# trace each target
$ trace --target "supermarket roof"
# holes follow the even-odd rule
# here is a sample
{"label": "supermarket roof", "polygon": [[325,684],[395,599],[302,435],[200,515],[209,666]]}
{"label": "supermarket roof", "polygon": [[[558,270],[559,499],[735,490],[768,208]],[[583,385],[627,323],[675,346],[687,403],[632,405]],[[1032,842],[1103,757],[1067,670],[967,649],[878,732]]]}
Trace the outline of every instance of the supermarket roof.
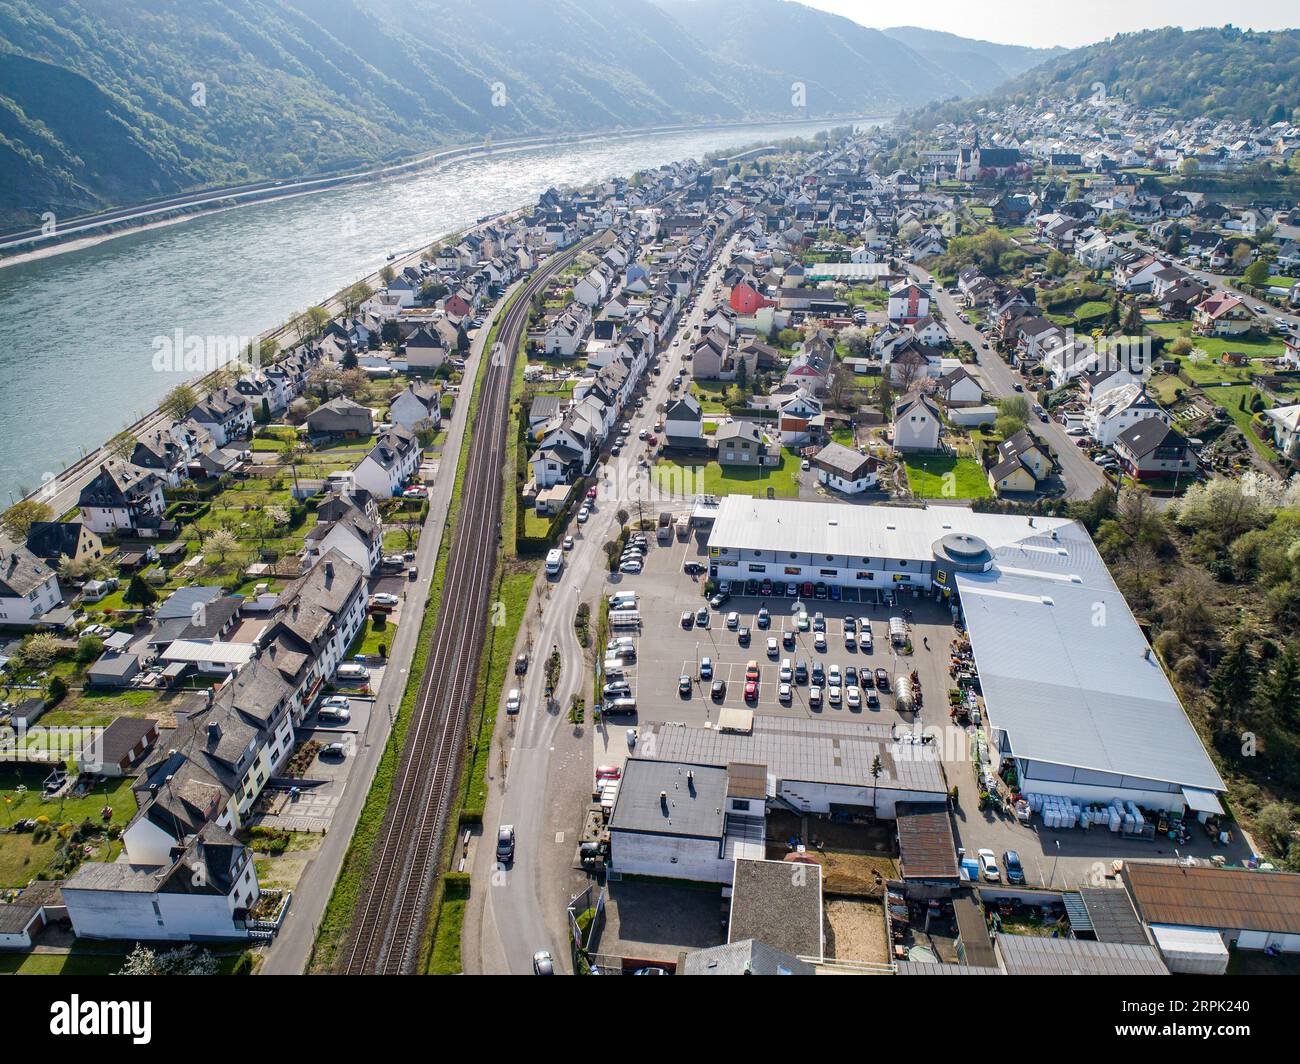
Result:
{"label": "supermarket roof", "polygon": [[1008,734],[1015,757],[1124,776],[1123,787],[1147,779],[1220,793],[1226,788],[1156,657],[1086,532],[1073,523],[1050,537],[1025,538],[1019,544],[995,546],[993,567],[985,573],[955,573],[990,724]]}
{"label": "supermarket roof", "polygon": [[[812,553],[850,557],[929,560],[933,543],[951,532],[966,532],[982,538],[991,548],[1016,544],[1025,539],[1042,538],[1055,529],[1080,528],[1070,519],[978,513],[967,507],[951,506],[903,507],[759,499],[744,495],[728,495],[720,500],[718,514],[709,538],[709,547]],[[1091,541],[1079,530],[1091,550]]]}

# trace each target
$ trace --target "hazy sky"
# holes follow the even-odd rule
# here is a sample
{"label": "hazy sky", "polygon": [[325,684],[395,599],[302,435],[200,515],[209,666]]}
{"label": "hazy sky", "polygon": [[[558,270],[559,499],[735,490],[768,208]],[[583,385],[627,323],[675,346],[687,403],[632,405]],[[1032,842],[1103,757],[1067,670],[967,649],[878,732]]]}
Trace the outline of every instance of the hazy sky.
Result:
{"label": "hazy sky", "polygon": [[1084,0],[1080,3],[1066,3],[1061,0],[930,0],[911,6],[882,3],[877,0],[798,0],[805,5],[836,13],[875,29],[907,24],[954,33],[962,36],[999,42],[1043,46],[1061,45],[1073,47],[1110,37],[1117,33],[1174,25],[1190,28],[1231,24],[1243,29],[1267,30],[1296,27],[1300,22],[1295,0],[1255,0],[1243,8],[1213,0]]}

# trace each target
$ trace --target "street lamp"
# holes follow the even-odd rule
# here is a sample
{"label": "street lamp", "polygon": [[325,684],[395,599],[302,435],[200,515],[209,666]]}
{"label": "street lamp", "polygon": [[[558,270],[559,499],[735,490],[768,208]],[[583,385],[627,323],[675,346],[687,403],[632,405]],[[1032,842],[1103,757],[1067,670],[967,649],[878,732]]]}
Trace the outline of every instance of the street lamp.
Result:
{"label": "street lamp", "polygon": [[1055,854],[1053,866],[1053,874],[1051,880],[1051,885],[1054,885],[1056,873],[1060,855],[1060,841],[1055,839]]}

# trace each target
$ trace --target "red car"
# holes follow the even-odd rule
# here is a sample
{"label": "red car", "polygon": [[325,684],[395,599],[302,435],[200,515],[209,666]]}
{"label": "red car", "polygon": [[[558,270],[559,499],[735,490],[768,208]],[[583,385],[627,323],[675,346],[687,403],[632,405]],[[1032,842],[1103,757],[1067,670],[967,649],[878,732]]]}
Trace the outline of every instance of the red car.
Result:
{"label": "red car", "polygon": [[657,436],[652,434],[648,437],[647,442],[652,447],[656,445],[658,441]]}
{"label": "red car", "polygon": [[758,697],[758,682],[751,680],[746,682],[744,690],[744,697],[746,701],[757,701]]}
{"label": "red car", "polygon": [[592,500],[596,499],[597,495],[597,489],[594,485],[593,487],[589,488],[586,494],[586,498]]}

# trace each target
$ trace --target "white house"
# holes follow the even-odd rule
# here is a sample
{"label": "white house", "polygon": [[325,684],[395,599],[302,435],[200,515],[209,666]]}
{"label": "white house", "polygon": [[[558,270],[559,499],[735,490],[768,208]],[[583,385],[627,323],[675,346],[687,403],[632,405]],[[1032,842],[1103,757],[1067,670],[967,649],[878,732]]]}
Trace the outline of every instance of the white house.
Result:
{"label": "white house", "polygon": [[1090,435],[1103,447],[1110,447],[1118,436],[1130,426],[1154,417],[1167,425],[1173,424],[1170,415],[1149,396],[1143,383],[1125,385],[1111,390],[1089,405],[1085,415],[1085,426]]}
{"label": "white house", "polygon": [[60,603],[62,599],[56,571],[23,546],[8,546],[0,542],[0,624],[24,626],[36,620]]}
{"label": "white house", "polygon": [[897,451],[933,451],[938,449],[942,423],[939,410],[932,400],[920,392],[913,392],[897,401],[894,406],[893,417],[893,445]]}
{"label": "white house", "polygon": [[436,428],[441,422],[441,389],[433,384],[425,383],[412,384],[389,403],[389,416],[392,421],[409,431],[414,431],[416,426],[422,422],[429,421]]}
{"label": "white house", "polygon": [[813,465],[817,468],[819,481],[825,486],[843,494],[858,494],[877,487],[879,462],[872,457],[863,455],[848,447],[832,442],[822,449],[813,459]]}
{"label": "white house", "polygon": [[371,449],[354,468],[353,475],[356,486],[379,498],[392,497],[400,492],[420,466],[421,448],[415,436],[399,426],[382,434]]}
{"label": "white house", "polygon": [[670,442],[679,442],[698,441],[702,439],[703,431],[702,409],[698,401],[690,395],[671,401],[665,410],[664,432]]}

